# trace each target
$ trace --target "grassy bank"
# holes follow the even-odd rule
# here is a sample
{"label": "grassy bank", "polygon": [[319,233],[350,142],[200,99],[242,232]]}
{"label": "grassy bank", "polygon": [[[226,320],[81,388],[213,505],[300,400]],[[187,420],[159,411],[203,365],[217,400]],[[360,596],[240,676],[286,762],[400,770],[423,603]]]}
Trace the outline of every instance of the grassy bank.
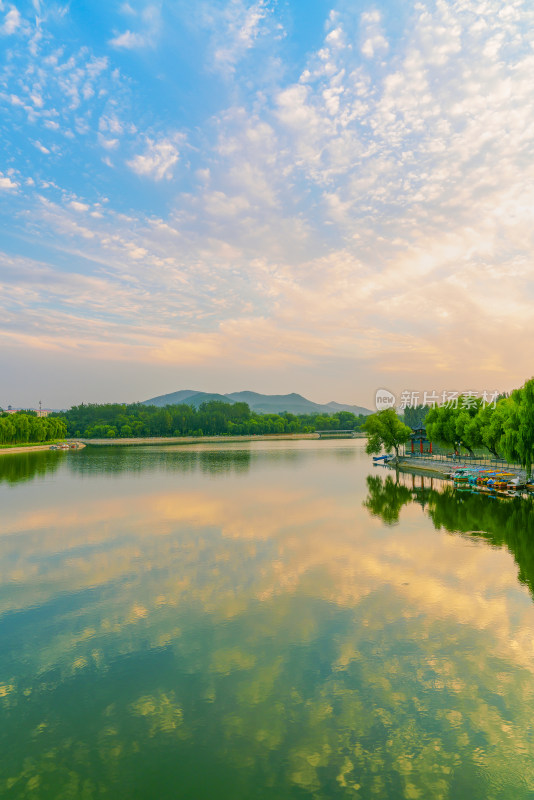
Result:
{"label": "grassy bank", "polygon": [[318,440],[318,434],[314,433],[299,434],[294,434],[237,435],[168,437],[146,437],[91,439],[82,438],[75,440],[89,446],[124,446],[174,444],[178,445],[187,444],[196,444],[213,443],[224,444],[230,442],[238,442],[298,440]]}
{"label": "grassy bank", "polygon": [[65,443],[65,439],[56,439],[54,440],[50,440],[38,442],[29,442],[6,444],[0,444],[0,450],[5,450],[23,447],[37,446],[35,447],[50,446]]}
{"label": "grassy bank", "polygon": [[62,440],[52,440],[52,441],[32,443],[18,444],[0,445],[0,455],[5,454],[21,452],[27,452],[41,450],[48,450],[53,445],[60,444]]}

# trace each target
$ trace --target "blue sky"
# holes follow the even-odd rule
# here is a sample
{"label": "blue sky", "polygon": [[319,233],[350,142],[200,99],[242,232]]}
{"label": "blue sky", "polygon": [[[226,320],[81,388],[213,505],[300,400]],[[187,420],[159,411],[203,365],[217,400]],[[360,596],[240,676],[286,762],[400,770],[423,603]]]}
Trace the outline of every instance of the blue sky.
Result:
{"label": "blue sky", "polygon": [[222,391],[300,392],[319,401],[335,400],[371,405],[375,389],[475,391],[513,388],[531,374],[528,342],[534,337],[532,246],[534,115],[534,6],[526,1],[469,0],[379,3],[315,0],[239,0],[212,2],[7,2],[0,0],[1,208],[0,277],[0,404],[63,406],[83,401],[137,400],[183,388]]}

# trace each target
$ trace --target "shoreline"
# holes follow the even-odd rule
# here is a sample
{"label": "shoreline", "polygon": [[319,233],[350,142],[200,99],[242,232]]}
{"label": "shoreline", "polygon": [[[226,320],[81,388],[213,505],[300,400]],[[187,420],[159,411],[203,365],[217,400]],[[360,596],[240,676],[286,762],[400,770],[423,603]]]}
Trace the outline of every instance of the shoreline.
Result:
{"label": "shoreline", "polygon": [[[400,459],[397,464],[387,464],[388,468],[401,470],[404,472],[408,472],[416,474],[426,474],[443,479],[451,480],[449,476],[451,472],[461,468],[466,469],[470,469],[473,465],[461,460],[452,464],[445,462],[433,462],[428,459],[421,459],[420,463],[412,465],[408,459],[404,460]],[[525,471],[516,467],[508,466],[505,469],[526,481],[526,476]]]}
{"label": "shoreline", "polygon": [[18,453],[41,451],[45,451],[50,450],[52,444],[46,444],[42,445],[24,445],[0,448],[0,455],[3,455],[13,453],[20,454]]}
{"label": "shoreline", "polygon": [[[450,481],[449,475],[452,470],[450,466],[448,468],[444,466],[438,469],[437,465],[431,465],[427,463],[419,465],[412,465],[407,461],[401,461],[397,464],[391,464],[391,468],[399,469],[405,472],[409,472],[417,474],[426,474],[443,479],[449,479]],[[459,467],[465,465],[458,465]]]}
{"label": "shoreline", "polygon": [[[68,444],[78,443],[80,449],[90,446],[147,446],[168,445],[211,444],[224,444],[230,442],[278,441],[313,440],[319,441],[321,437],[315,432],[310,433],[242,435],[224,436],[226,435],[218,435],[197,437],[193,436],[175,437],[139,437],[104,439],[69,438],[63,441]],[[0,447],[0,454],[33,452],[50,450],[52,443],[49,444],[10,446],[4,448]],[[353,439],[365,438],[365,434],[357,432],[354,437],[346,437]],[[337,440],[342,437],[325,437],[325,440]]]}
{"label": "shoreline", "polygon": [[82,438],[75,440],[87,446],[155,446],[165,444],[183,445],[205,443],[223,444],[229,442],[245,442],[277,440],[319,440],[319,436],[315,432],[304,434],[273,434],[251,435],[238,435],[230,436],[220,435],[196,437],[192,436],[176,437],[140,437],[105,439],[86,439]]}

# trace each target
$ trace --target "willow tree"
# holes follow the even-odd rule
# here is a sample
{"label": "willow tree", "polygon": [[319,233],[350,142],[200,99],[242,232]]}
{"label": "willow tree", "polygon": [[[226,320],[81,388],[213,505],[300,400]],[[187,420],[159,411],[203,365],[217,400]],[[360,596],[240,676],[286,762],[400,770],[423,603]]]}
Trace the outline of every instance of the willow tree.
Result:
{"label": "willow tree", "polygon": [[507,417],[507,405],[505,399],[500,399],[495,407],[489,405],[481,409],[477,417],[483,443],[487,448],[495,457],[499,457],[500,453],[502,439],[504,434],[504,423]]}
{"label": "willow tree", "polygon": [[463,395],[458,398],[457,406],[446,404],[432,408],[426,418],[426,431],[430,441],[436,441],[457,450],[462,445],[473,457],[474,453],[473,448],[483,445],[481,421],[482,401],[471,397],[468,402],[467,398]]}
{"label": "willow tree", "polygon": [[443,405],[432,407],[425,419],[426,432],[430,441],[437,442],[457,450],[460,444],[461,438],[457,430],[457,423],[459,414],[459,410],[449,405]]}
{"label": "willow tree", "polygon": [[388,454],[393,448],[397,457],[399,446],[407,442],[411,433],[411,428],[403,423],[399,418],[393,409],[386,409],[375,414],[368,416],[361,428],[369,435],[365,451],[369,454],[379,454],[383,448]]}
{"label": "willow tree", "polygon": [[503,401],[502,405],[503,421],[503,433],[500,445],[508,461],[518,461],[526,471],[527,479],[531,479],[532,467],[534,460],[534,378],[532,378],[519,389],[513,391],[509,398]]}
{"label": "willow tree", "polygon": [[458,440],[468,451],[471,456],[474,456],[473,448],[483,446],[482,429],[480,425],[480,415],[483,406],[482,400],[471,398],[469,405],[466,401],[466,398],[462,395],[459,399],[459,404],[458,409],[455,409],[455,429]]}

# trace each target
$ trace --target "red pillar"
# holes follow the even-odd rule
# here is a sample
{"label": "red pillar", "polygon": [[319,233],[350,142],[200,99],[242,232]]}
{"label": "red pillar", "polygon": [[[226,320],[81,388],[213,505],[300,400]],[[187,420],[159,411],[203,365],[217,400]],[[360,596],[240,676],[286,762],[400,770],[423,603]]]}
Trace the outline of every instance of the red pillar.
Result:
{"label": "red pillar", "polygon": [[412,438],[411,443],[411,452],[414,453],[414,441]]}
{"label": "red pillar", "polygon": [[429,453],[432,454],[432,442],[430,442],[429,447]]}
{"label": "red pillar", "polygon": [[423,440],[421,437],[420,442],[420,453],[423,454]]}

